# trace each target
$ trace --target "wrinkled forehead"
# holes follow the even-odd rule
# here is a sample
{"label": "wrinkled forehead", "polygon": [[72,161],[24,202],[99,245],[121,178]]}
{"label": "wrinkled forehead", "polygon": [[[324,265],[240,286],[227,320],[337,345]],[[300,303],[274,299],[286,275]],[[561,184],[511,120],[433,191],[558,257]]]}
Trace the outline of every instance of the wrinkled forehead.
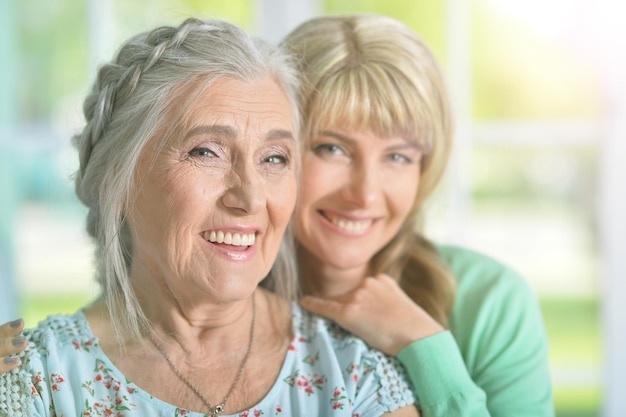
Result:
{"label": "wrinkled forehead", "polygon": [[204,88],[200,88],[190,93],[194,95],[189,100],[186,113],[181,118],[188,124],[200,119],[200,120],[215,117],[221,117],[225,119],[238,119],[245,120],[248,124],[257,123],[282,124],[292,128],[292,106],[289,99],[281,87],[270,76],[262,76],[249,80],[245,80],[229,77],[220,77]]}
{"label": "wrinkled forehead", "polygon": [[256,77],[249,80],[223,76],[215,79],[200,80],[181,86],[173,97],[164,117],[168,120],[164,131],[156,139],[162,146],[173,141],[183,140],[187,132],[199,126],[214,126],[224,132],[228,131],[226,137],[233,136],[246,130],[261,132],[267,130],[277,130],[288,131],[295,137],[293,105],[280,86],[269,76]]}

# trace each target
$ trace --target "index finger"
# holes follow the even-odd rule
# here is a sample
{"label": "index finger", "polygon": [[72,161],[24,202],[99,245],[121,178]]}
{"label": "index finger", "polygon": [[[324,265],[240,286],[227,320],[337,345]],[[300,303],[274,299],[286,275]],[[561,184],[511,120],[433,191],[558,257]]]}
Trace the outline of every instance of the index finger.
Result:
{"label": "index finger", "polygon": [[24,320],[20,318],[12,321],[7,322],[0,326],[0,337],[9,337],[14,336],[18,334],[22,331],[24,327]]}

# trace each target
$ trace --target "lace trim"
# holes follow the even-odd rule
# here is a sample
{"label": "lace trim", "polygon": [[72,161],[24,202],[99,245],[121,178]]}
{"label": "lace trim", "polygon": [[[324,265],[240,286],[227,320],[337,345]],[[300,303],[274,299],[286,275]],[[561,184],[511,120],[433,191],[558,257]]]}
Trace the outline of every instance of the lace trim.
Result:
{"label": "lace trim", "polygon": [[24,330],[24,335],[29,341],[28,347],[18,355],[20,362],[19,366],[11,371],[0,374],[0,417],[27,417],[35,414],[34,398],[41,395],[37,388],[38,382],[33,374],[32,362],[46,357],[48,353],[46,347],[50,340],[56,340],[57,344],[61,345],[77,339],[82,340],[93,339],[84,319],[77,316],[83,313],[78,313],[73,316],[51,316],[46,319],[36,328]]}
{"label": "lace trim", "polygon": [[35,392],[32,380],[32,375],[30,363],[31,359],[39,355],[33,343],[30,343],[26,350],[19,354],[20,365],[12,371],[0,374],[0,416],[17,417],[26,417],[34,415],[34,405],[33,396]]}
{"label": "lace trim", "polygon": [[[404,367],[396,358],[388,356],[377,350],[367,347],[363,357],[363,367],[372,370],[378,379],[378,402],[390,412],[409,404],[414,404],[418,407],[418,400],[414,394],[412,385]],[[351,344],[360,343],[358,338],[335,323],[327,320],[319,321],[318,317],[309,313],[298,306],[293,308],[293,319],[296,330],[308,338],[312,337],[318,332],[316,324],[326,323],[329,335],[334,339],[335,349],[341,349]]]}
{"label": "lace trim", "polygon": [[371,350],[370,353],[371,359],[376,366],[376,373],[379,378],[378,382],[379,386],[378,392],[379,398],[379,403],[386,405],[390,407],[389,411],[393,411],[399,408],[413,403],[419,407],[418,400],[414,394],[410,380],[404,368],[397,359],[390,357],[379,351]]}

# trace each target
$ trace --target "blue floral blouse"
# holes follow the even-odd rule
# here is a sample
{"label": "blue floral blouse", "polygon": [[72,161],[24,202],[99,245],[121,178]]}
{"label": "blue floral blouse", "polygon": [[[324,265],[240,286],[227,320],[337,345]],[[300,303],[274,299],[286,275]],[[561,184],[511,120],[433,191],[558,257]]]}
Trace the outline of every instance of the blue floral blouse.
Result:
{"label": "blue floral blouse", "polygon": [[[98,340],[92,333],[82,311],[70,316],[50,316],[36,328],[23,332],[31,344],[22,354],[20,367],[0,376],[0,416],[18,417],[23,416],[76,417],[97,416],[152,417],[156,416],[175,417],[179,416],[208,417],[204,413],[180,408],[155,398],[125,377],[106,356],[99,346]],[[230,416],[333,416],[364,417],[376,416],[416,402],[404,370],[396,360],[370,348],[362,341],[331,322],[306,312],[294,303],[292,308],[293,320],[293,337],[278,379],[263,400],[249,409]]]}

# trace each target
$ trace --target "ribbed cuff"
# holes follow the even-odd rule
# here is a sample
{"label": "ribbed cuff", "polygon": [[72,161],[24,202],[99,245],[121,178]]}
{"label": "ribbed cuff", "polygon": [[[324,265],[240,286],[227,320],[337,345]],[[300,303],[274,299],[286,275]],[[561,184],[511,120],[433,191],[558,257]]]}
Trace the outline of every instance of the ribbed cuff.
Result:
{"label": "ribbed cuff", "polygon": [[415,342],[408,346],[398,353],[397,357],[406,369],[413,384],[421,406],[428,407],[444,401],[448,398],[474,389],[474,384],[468,372],[457,344],[450,331],[445,331]]}

